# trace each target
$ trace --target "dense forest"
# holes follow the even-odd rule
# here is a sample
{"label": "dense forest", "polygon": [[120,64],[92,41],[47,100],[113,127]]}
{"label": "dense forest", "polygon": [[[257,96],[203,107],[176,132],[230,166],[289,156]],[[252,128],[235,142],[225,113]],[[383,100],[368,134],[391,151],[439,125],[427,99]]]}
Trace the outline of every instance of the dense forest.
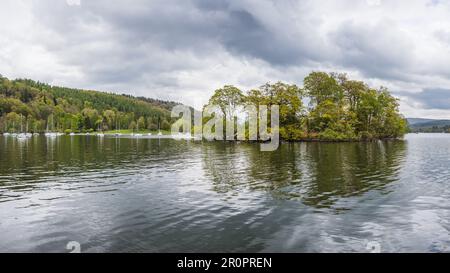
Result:
{"label": "dense forest", "polygon": [[43,132],[47,130],[63,132],[84,132],[114,130],[118,129],[149,130],[169,130],[171,125],[170,110],[177,103],[125,95],[52,86],[47,84],[25,79],[10,80],[0,75],[0,132]]}
{"label": "dense forest", "polygon": [[386,88],[373,89],[363,82],[348,79],[346,74],[318,72],[312,72],[304,80],[303,88],[290,84],[279,82],[272,84],[268,83],[258,88],[245,93],[233,86],[227,85],[215,91],[207,104],[219,106],[225,119],[229,118],[239,108],[248,105],[253,105],[257,107],[261,105],[280,105],[280,137],[285,140],[351,140],[397,138],[403,136],[408,128],[406,119],[399,112],[397,99],[392,96]]}

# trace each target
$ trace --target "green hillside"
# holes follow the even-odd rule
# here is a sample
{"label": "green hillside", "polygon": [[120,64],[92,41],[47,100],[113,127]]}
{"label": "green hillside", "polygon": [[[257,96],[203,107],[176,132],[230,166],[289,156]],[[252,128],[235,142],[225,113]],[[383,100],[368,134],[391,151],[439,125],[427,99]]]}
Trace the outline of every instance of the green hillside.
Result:
{"label": "green hillside", "polygon": [[42,132],[48,129],[54,131],[68,131],[79,132],[101,130],[132,129],[169,130],[171,122],[170,110],[176,103],[140,97],[138,98],[128,95],[122,95],[110,93],[54,86],[26,79],[10,80],[0,75],[0,132],[13,132],[24,131],[28,128],[28,132]]}

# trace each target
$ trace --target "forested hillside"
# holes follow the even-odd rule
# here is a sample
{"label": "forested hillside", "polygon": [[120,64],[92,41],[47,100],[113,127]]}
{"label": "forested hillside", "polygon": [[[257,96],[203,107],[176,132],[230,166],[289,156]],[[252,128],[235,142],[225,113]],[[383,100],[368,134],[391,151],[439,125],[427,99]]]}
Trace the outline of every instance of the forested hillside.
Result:
{"label": "forested hillside", "polygon": [[117,94],[60,87],[25,79],[10,80],[0,75],[0,132],[15,132],[28,130],[28,132],[42,132],[46,130],[80,132],[99,130],[134,129],[167,130],[171,128],[170,110],[176,103],[144,98],[138,98],[127,95],[121,95]]}
{"label": "forested hillside", "polygon": [[410,125],[410,128],[411,132],[435,133],[450,133],[450,120],[444,120],[422,119],[417,119],[409,118],[408,121]]}

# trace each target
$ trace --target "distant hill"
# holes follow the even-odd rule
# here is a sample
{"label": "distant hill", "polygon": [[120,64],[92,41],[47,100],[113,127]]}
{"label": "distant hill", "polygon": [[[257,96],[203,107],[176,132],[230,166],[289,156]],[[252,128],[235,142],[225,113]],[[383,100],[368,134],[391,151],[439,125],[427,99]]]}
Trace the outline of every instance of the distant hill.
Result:
{"label": "distant hill", "polygon": [[436,119],[430,119],[412,118],[408,118],[407,120],[409,124],[411,131],[416,132],[450,132],[450,120]]}
{"label": "distant hill", "polygon": [[418,118],[407,118],[407,120],[409,124],[409,125],[413,125],[417,124],[422,123],[433,121],[436,121],[436,119],[432,119]]}

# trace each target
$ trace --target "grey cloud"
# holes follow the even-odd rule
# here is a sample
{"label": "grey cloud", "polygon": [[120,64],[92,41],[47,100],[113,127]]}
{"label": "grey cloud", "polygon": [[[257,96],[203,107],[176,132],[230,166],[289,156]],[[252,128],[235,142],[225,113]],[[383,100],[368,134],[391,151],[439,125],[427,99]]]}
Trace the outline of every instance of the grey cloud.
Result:
{"label": "grey cloud", "polygon": [[339,50],[339,58],[337,62],[349,67],[355,68],[359,70],[369,77],[388,79],[404,80],[408,80],[409,75],[412,71],[409,69],[411,60],[413,59],[413,52],[414,44],[399,30],[394,28],[396,26],[386,22],[375,25],[358,25],[352,22],[345,22],[335,31],[330,34],[330,38]]}
{"label": "grey cloud", "polygon": [[[281,67],[301,67],[317,63],[358,69],[368,77],[408,81],[410,53],[412,45],[404,35],[389,22],[371,26],[363,26],[346,21],[322,39],[317,30],[320,26],[320,20],[314,20],[312,15],[301,13],[288,15],[289,1],[273,2],[272,10],[258,13],[257,3],[249,1],[141,1],[83,1],[81,6],[73,7],[66,5],[61,1],[46,0],[35,5],[35,14],[40,16],[42,23],[61,37],[64,42],[59,44],[62,58],[70,64],[85,66],[85,70],[91,79],[106,80],[112,79],[125,80],[127,76],[132,80],[150,72],[157,73],[181,69],[189,69],[190,63],[177,60],[183,64],[158,58],[162,52],[179,51],[191,52],[200,58],[215,56],[219,50],[224,50],[239,58],[261,59],[271,65]],[[100,40],[115,47],[109,48],[103,44],[95,45]],[[275,23],[266,16],[279,19]],[[101,62],[105,65],[92,65],[93,62]],[[52,48],[52,41],[48,41],[48,46]]]}
{"label": "grey cloud", "polygon": [[[308,54],[312,51],[307,48],[305,42],[301,40],[302,36],[297,39],[290,39],[274,32],[268,29],[253,15],[247,11],[241,10],[239,11],[230,11],[228,15],[230,20],[229,23],[218,27],[221,34],[219,38],[227,49],[237,55],[249,56],[255,58],[261,59],[273,65],[286,66],[299,66],[318,57],[313,54]],[[291,34],[295,37],[297,34]]]}
{"label": "grey cloud", "polygon": [[445,45],[450,46],[450,31],[442,29],[441,29],[434,32],[434,35],[437,39],[439,41]]}
{"label": "grey cloud", "polygon": [[[325,53],[312,48],[313,40],[304,41],[300,34],[313,31],[295,31],[291,33],[284,34],[268,28],[263,23],[264,18],[259,18],[248,8],[235,3],[231,8],[226,1],[177,1],[170,5],[167,1],[132,1],[128,2],[94,1],[84,1],[81,6],[74,8],[63,4],[59,1],[47,1],[45,6],[42,2],[35,6],[35,14],[47,19],[42,20],[45,26],[59,34],[65,41],[61,51],[74,47],[77,54],[78,65],[86,60],[94,61],[97,56],[108,53],[108,48],[100,48],[96,51],[76,50],[82,48],[84,44],[90,44],[100,39],[116,45],[116,50],[109,52],[115,54],[115,58],[128,59],[130,54],[141,54],[141,58],[145,55],[140,51],[150,49],[163,51],[182,50],[193,52],[200,57],[207,55],[214,55],[217,50],[225,49],[237,57],[247,57],[260,59],[274,65],[301,65],[311,60],[315,60]],[[104,28],[103,32],[90,32],[89,28],[95,29]],[[285,30],[289,32],[289,26],[284,26]],[[110,61],[102,57],[102,61]],[[151,59],[146,60],[151,64]],[[69,61],[75,61],[69,57]]]}
{"label": "grey cloud", "polygon": [[431,109],[450,110],[450,89],[443,89],[437,88],[433,89],[429,88],[425,88],[422,92],[417,93],[413,93],[399,92],[399,94],[403,95],[412,99],[420,103],[424,109]]}

